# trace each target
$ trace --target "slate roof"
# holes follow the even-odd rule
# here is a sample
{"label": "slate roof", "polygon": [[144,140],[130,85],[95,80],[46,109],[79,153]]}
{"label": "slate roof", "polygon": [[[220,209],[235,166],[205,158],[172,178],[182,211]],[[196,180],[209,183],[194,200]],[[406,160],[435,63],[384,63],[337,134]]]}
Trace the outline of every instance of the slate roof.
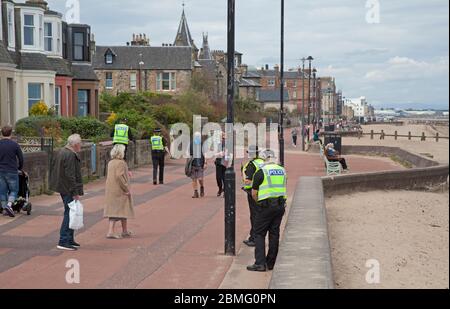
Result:
{"label": "slate roof", "polygon": [[51,71],[55,71],[52,65],[49,61],[46,55],[38,53],[26,53],[10,52],[11,57],[17,65],[17,68],[23,70],[36,70]]}
{"label": "slate roof", "polygon": [[94,71],[93,66],[89,64],[78,64],[74,63],[72,64],[72,68],[73,78],[76,80],[83,80],[98,81],[98,78]]}
{"label": "slate roof", "polygon": [[47,58],[52,68],[56,71],[57,75],[66,76],[72,76],[71,67],[68,61],[60,58],[51,58],[49,57]]}
{"label": "slate roof", "polygon": [[[256,71],[248,71],[245,77],[253,78],[262,77],[274,77],[278,76],[278,72],[274,70],[258,70]],[[302,77],[301,73],[297,71],[285,71],[284,74],[284,78],[287,79],[301,79]],[[305,78],[308,78],[308,74],[304,73]]]}
{"label": "slate roof", "polygon": [[[279,88],[277,89],[262,89],[258,91],[257,96],[257,101],[263,103],[276,102],[280,102],[280,90]],[[289,101],[289,94],[287,90],[285,90],[284,93],[284,99],[286,102]]]}
{"label": "slate roof", "polygon": [[14,64],[13,59],[12,59],[10,54],[7,49],[4,45],[2,41],[0,41],[0,63],[7,64]]}
{"label": "slate roof", "polygon": [[[138,70],[141,59],[144,63],[141,69],[150,70],[192,70],[192,47],[173,47],[175,46],[165,47],[137,46],[122,46],[118,47],[108,46],[97,46],[95,55],[93,61],[93,65],[94,69],[111,70]],[[105,52],[109,49],[114,52],[115,56],[113,60],[113,64],[106,64],[105,59]]]}
{"label": "slate roof", "polygon": [[242,78],[239,85],[241,87],[261,87],[261,85],[257,82],[250,79]]}

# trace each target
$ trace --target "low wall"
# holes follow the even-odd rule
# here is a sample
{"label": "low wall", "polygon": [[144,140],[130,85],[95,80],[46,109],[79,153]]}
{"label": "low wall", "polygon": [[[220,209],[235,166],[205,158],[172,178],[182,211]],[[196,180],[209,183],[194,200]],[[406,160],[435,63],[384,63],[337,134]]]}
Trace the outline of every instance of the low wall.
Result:
{"label": "low wall", "polygon": [[46,152],[37,152],[33,153],[24,153],[24,170],[28,173],[29,177],[29,181],[30,189],[32,195],[37,195],[42,194],[46,192],[48,188],[48,174],[49,168],[48,156]]}
{"label": "low wall", "polygon": [[324,190],[326,195],[330,196],[338,194],[346,194],[356,192],[375,190],[426,190],[447,182],[449,175],[449,165],[444,166],[439,166],[424,168],[416,168],[408,170],[393,171],[343,175],[332,177],[322,177]]}
{"label": "low wall", "polygon": [[[24,170],[30,175],[30,186],[32,195],[38,195],[48,191],[49,165],[48,154],[45,152],[38,152],[34,153],[28,153],[24,154],[24,159],[25,163]],[[98,144],[96,148],[94,172],[93,170],[92,145],[85,145],[80,152],[82,175],[85,179],[93,176],[101,178],[106,177],[107,165],[110,159],[110,152],[112,148],[112,144]],[[128,149],[127,162],[130,169],[146,165],[151,164],[151,147],[149,141],[144,140],[129,144]],[[58,150],[53,152],[53,159],[56,155]]]}
{"label": "low wall", "polygon": [[372,155],[385,156],[387,157],[392,156],[396,156],[409,163],[416,167],[424,168],[425,167],[439,166],[439,163],[423,156],[416,154],[410,152],[398,147],[377,146],[351,145],[342,145],[342,151],[343,155]]}
{"label": "low wall", "polygon": [[298,181],[288,219],[287,223],[280,246],[276,265],[274,269],[269,287],[271,289],[334,289],[334,284],[331,260],[331,251],[328,236],[328,230],[327,219],[322,182],[319,177],[301,177]]}

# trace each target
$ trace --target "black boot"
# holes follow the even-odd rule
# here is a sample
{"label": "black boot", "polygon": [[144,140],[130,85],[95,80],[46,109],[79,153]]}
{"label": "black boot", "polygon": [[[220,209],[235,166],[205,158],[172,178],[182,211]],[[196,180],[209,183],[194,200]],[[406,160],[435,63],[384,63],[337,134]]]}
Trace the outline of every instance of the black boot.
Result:
{"label": "black boot", "polygon": [[205,196],[205,192],[204,187],[201,187],[200,190],[200,196],[203,197]]}
{"label": "black boot", "polygon": [[199,198],[199,194],[197,190],[196,191],[195,189],[194,194],[192,198],[197,199]]}

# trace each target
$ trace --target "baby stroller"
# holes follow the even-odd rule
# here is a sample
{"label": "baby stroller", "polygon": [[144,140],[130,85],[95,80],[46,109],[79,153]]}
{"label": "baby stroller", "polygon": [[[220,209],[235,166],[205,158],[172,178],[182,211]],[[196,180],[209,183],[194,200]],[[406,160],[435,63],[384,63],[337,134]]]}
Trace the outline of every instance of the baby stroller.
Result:
{"label": "baby stroller", "polygon": [[31,215],[32,205],[29,201],[30,194],[29,185],[29,177],[27,173],[22,171],[19,171],[19,188],[18,197],[16,201],[14,203],[12,207],[15,212],[19,214],[22,210],[23,211],[27,213],[27,215]]}

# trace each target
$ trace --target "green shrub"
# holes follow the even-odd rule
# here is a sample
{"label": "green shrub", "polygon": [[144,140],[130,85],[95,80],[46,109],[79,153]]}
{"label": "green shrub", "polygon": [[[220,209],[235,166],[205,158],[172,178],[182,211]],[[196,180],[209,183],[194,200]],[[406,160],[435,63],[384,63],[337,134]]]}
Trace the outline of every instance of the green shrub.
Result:
{"label": "green shrub", "polygon": [[79,117],[77,118],[59,118],[60,123],[62,129],[70,134],[75,134],[75,133],[79,134],[83,139],[87,139],[100,138],[109,135],[109,128],[106,124],[101,122],[95,118],[87,117]]}
{"label": "green shrub", "polygon": [[27,137],[39,137],[42,135],[46,137],[52,137],[58,140],[62,138],[63,134],[61,126],[58,118],[53,117],[49,116],[33,116],[21,119],[16,123],[16,134]]}
{"label": "green shrub", "polygon": [[170,127],[172,125],[176,123],[189,123],[190,121],[188,114],[185,109],[184,109],[178,105],[174,104],[168,104],[162,105],[157,107],[153,113],[154,118],[161,123],[166,127]]}

